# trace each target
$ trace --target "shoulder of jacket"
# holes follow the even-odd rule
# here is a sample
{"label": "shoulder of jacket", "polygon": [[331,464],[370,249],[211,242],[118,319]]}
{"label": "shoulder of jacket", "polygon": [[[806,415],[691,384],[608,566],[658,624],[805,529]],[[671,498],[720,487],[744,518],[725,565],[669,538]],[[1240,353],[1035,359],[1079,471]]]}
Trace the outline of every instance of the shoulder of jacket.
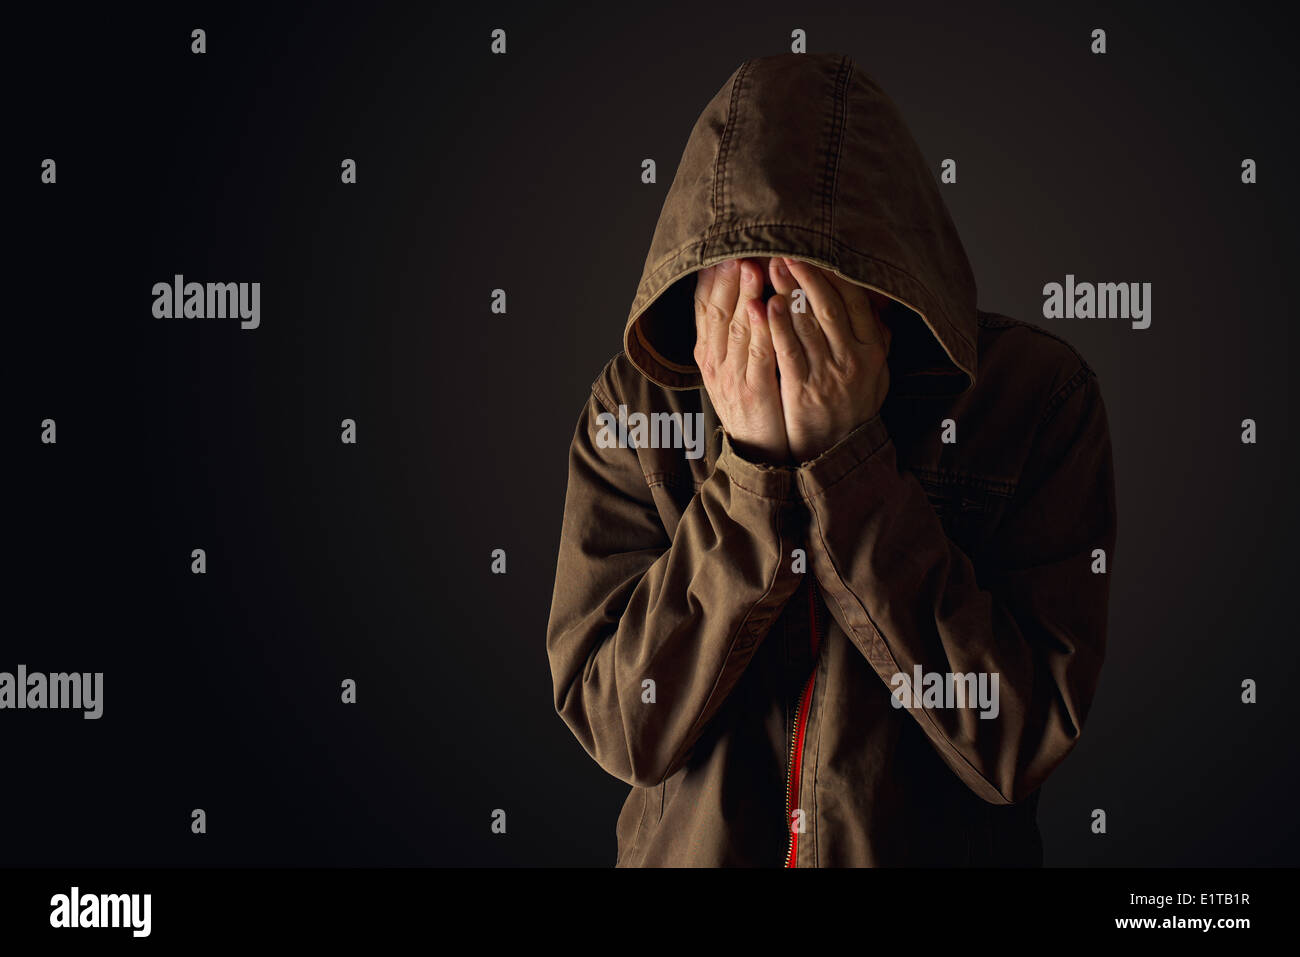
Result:
{"label": "shoulder of jacket", "polygon": [[610,358],[592,384],[591,390],[598,403],[611,413],[616,413],[619,405],[626,405],[632,408],[647,409],[657,405],[650,393],[664,391],[646,378],[632,363],[625,352],[621,351]]}
{"label": "shoulder of jacket", "polygon": [[983,310],[976,312],[980,332],[979,361],[983,366],[986,356],[991,362],[997,354],[1014,355],[1016,369],[1031,371],[1042,379],[1038,386],[1044,398],[1042,421],[1046,421],[1074,392],[1096,381],[1096,373],[1081,352],[1061,335],[1035,323]]}

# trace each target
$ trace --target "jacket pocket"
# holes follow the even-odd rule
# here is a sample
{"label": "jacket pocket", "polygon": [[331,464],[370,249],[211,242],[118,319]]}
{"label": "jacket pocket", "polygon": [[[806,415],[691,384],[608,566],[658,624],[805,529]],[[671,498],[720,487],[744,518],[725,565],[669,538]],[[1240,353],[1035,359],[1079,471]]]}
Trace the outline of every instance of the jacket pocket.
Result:
{"label": "jacket pocket", "polygon": [[991,531],[1014,492],[1014,484],[973,476],[961,476],[941,471],[912,470],[949,537],[968,555],[974,556],[982,550]]}

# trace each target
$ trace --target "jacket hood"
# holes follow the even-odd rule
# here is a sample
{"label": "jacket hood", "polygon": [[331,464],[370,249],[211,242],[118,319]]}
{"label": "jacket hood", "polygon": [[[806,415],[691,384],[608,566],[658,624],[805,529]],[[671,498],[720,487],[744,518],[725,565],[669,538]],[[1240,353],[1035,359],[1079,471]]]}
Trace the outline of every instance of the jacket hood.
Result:
{"label": "jacket hood", "polygon": [[807,260],[893,300],[886,318],[894,334],[890,355],[891,393],[957,394],[973,388],[976,375],[976,288],[969,262],[930,168],[892,101],[847,55],[820,53],[779,55],[745,60],[732,74],[695,122],[660,214],[624,333],[624,350],[641,374],[669,389],[697,389],[703,384],[692,355],[695,339],[692,305],[696,271],[732,257],[781,255]]}

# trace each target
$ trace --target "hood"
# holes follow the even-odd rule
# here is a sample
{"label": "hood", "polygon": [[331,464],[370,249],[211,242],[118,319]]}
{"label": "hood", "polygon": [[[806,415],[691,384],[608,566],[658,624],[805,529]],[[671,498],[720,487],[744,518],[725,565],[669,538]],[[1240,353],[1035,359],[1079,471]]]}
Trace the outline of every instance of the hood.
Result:
{"label": "hood", "polygon": [[624,352],[643,375],[667,389],[698,389],[703,383],[692,356],[695,334],[692,306],[696,271],[727,258],[780,255],[807,260],[891,299],[886,318],[894,334],[890,355],[891,393],[954,394],[972,389],[976,375],[976,290],[973,273],[932,171],[896,108],[880,87],[845,54],[781,54],[743,61],[695,122],[660,214],[624,333]]}

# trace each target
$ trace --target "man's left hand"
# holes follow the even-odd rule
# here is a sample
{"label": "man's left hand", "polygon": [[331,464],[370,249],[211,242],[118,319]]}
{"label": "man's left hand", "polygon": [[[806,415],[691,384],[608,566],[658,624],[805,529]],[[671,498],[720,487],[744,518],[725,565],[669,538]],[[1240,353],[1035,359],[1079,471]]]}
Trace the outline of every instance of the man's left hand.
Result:
{"label": "man's left hand", "polygon": [[[812,264],[773,255],[768,270],[776,293],[767,302],[769,324],[779,372],[781,399],[792,458],[802,463],[818,456],[878,413],[890,388],[887,358],[891,337],[889,327],[878,318],[867,289]],[[801,314],[790,306],[796,288],[804,291]]]}

